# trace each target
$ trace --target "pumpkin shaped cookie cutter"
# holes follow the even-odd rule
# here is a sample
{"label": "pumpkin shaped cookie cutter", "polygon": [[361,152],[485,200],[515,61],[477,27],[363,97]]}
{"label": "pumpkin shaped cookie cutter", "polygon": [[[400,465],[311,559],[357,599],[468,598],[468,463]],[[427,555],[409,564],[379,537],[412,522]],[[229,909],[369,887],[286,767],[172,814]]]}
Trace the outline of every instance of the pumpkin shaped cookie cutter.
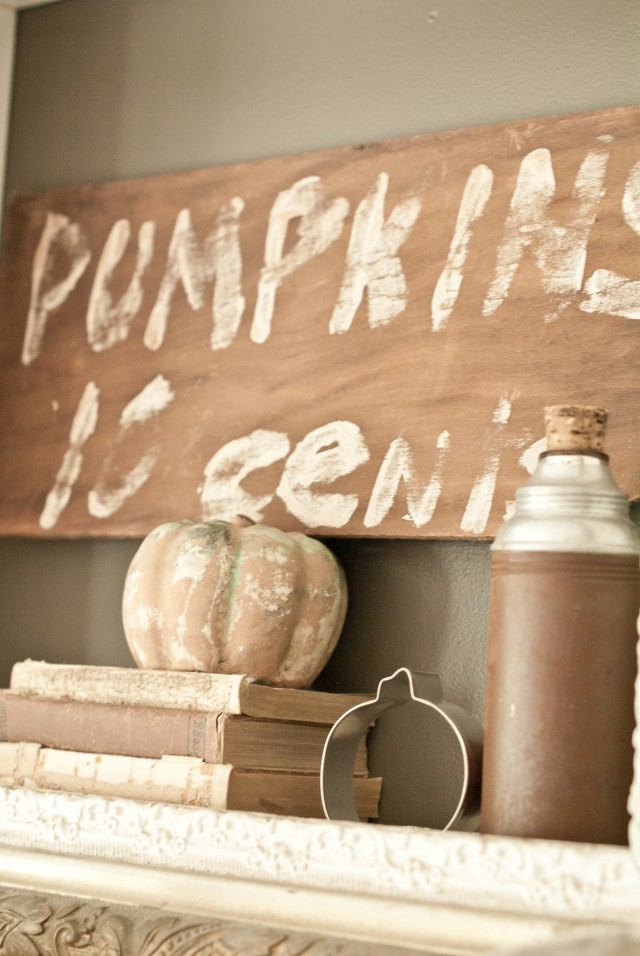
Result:
{"label": "pumpkin shaped cookie cutter", "polygon": [[403,667],[380,681],[375,699],[355,706],[343,714],[332,727],[325,741],[322,757],[320,779],[322,805],[327,819],[359,821],[353,794],[353,773],[358,744],[376,720],[386,711],[413,701],[427,706],[446,721],[460,750],[462,758],[462,778],[457,803],[443,830],[451,829],[473,831],[478,829],[479,823],[483,729],[479,721],[471,714],[459,706],[443,699],[441,680],[437,674],[416,672]]}

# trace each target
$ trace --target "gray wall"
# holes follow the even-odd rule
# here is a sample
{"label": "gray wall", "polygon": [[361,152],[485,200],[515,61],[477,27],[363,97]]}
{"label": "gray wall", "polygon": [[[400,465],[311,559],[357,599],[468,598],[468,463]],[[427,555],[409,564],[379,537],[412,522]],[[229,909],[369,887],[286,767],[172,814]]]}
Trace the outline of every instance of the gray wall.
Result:
{"label": "gray wall", "polygon": [[[9,189],[34,189],[174,171],[317,148],[521,118],[633,104],[640,99],[640,4],[635,0],[429,0],[66,0],[20,13],[8,171]],[[440,672],[448,697],[482,715],[489,552],[485,543],[331,540],[346,569],[352,600],[345,633],[319,684],[335,690],[373,690],[380,678],[401,665]],[[28,656],[56,661],[130,664],[118,608],[124,576],[137,542],[68,542],[0,540],[1,683],[6,683],[11,662]],[[387,774],[384,809],[388,821],[438,824],[446,810],[447,790],[438,771],[450,750],[416,705],[418,713],[398,713],[379,730],[373,749],[374,766]]]}

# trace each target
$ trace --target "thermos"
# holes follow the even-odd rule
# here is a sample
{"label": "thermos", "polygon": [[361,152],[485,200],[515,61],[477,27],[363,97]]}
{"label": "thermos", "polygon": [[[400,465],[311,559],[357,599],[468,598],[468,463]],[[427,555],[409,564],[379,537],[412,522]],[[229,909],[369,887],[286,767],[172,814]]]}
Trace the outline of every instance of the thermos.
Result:
{"label": "thermos", "polygon": [[492,547],[487,690],[481,828],[485,833],[626,845],[629,820],[627,802],[633,774],[634,685],[636,674],[636,620],[640,603],[640,533],[629,518],[628,499],[616,485],[603,446],[607,414],[602,408],[555,406],[546,409],[547,451],[541,454],[533,477],[516,492],[515,512],[502,526]]}

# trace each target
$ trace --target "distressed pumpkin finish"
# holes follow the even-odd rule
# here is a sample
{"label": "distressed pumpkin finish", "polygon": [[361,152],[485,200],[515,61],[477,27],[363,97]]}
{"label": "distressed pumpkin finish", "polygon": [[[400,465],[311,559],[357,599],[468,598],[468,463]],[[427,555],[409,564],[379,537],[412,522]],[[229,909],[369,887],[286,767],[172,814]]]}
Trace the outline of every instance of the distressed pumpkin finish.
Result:
{"label": "distressed pumpkin finish", "polygon": [[246,674],[274,686],[308,687],[326,663],[340,635],[346,611],[347,589],[343,571],[333,553],[320,542],[297,532],[286,533],[272,527],[225,522],[199,523],[186,520],[160,525],[144,539],[127,572],[123,598],[123,622],[127,641],[136,663],[142,668]]}

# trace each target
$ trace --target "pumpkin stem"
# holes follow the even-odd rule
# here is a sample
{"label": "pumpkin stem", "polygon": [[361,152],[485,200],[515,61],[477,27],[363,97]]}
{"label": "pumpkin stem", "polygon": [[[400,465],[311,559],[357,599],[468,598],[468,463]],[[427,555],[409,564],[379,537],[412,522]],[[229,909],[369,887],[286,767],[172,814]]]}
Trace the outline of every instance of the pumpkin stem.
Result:
{"label": "pumpkin stem", "polygon": [[236,515],[235,517],[231,518],[229,523],[239,527],[246,527],[253,526],[257,523],[255,521],[247,516],[243,515]]}

